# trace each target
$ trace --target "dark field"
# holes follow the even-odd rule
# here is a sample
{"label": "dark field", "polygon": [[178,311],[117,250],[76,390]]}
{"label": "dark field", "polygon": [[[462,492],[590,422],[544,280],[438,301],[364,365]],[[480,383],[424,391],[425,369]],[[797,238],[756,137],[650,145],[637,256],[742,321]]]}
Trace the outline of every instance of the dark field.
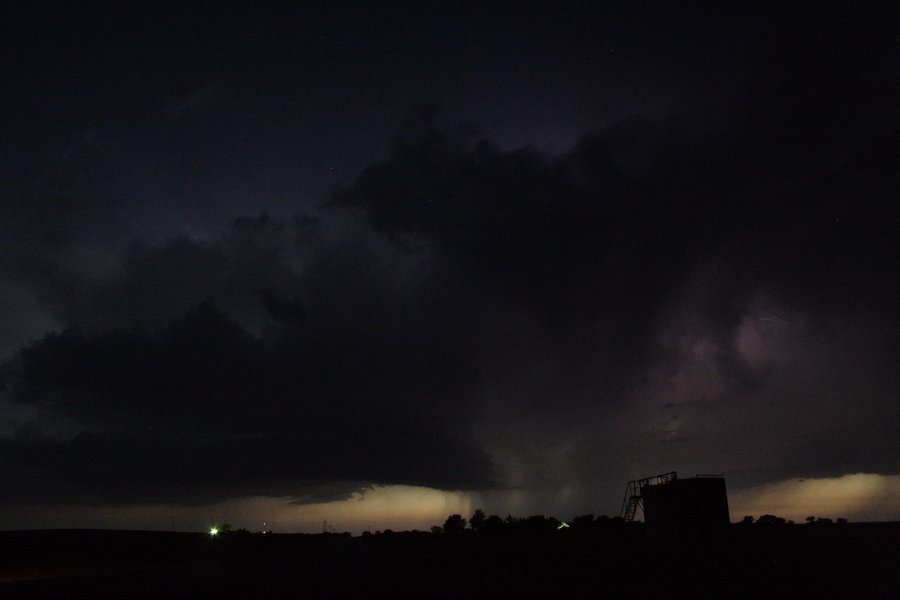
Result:
{"label": "dark field", "polygon": [[246,534],[235,532],[212,540],[207,534],[123,531],[73,530],[0,532],[0,599],[19,598],[441,598],[498,597],[604,598],[624,594],[629,598],[900,598],[900,523],[849,524],[825,527],[794,525],[766,527],[733,525],[717,539],[647,540],[640,525],[610,527],[603,530],[575,530],[482,534],[387,533],[373,536]]}

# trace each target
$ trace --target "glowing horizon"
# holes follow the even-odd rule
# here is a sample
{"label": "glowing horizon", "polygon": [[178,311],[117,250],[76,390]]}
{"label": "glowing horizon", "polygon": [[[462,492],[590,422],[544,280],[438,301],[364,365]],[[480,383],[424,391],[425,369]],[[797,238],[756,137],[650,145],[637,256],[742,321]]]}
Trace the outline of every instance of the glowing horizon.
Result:
{"label": "glowing horizon", "polygon": [[728,495],[732,521],[739,521],[746,515],[757,517],[764,514],[771,514],[801,523],[809,516],[835,518],[846,518],[850,521],[892,521],[900,518],[900,475],[885,475],[869,473],[854,473],[838,477],[794,479],[769,483],[736,491]]}
{"label": "glowing horizon", "polygon": [[[292,503],[291,498],[253,497],[234,499],[210,505],[188,507],[159,504],[56,507],[52,509],[38,505],[11,510],[3,529],[91,528],[202,531],[212,534],[210,523],[230,523],[233,529],[245,528],[250,531],[270,530],[276,533],[322,533],[324,524],[327,531],[360,534],[365,531],[385,531],[429,530],[434,525],[441,526],[449,515],[458,513],[468,519],[478,507],[490,514],[511,514],[522,517],[529,515],[504,502],[502,507],[497,502],[501,496],[488,496],[474,492],[446,491],[423,487],[400,485],[383,485],[356,492],[347,499],[305,504]],[[738,522],[746,515],[757,516],[771,514],[801,523],[809,516],[847,519],[852,522],[894,521],[900,519],[900,475],[857,473],[838,477],[797,479],[772,482],[758,486],[729,491],[729,505],[732,522]],[[544,512],[549,516],[566,519],[578,516],[562,510]],[[519,490],[510,497],[521,499],[527,492]]]}

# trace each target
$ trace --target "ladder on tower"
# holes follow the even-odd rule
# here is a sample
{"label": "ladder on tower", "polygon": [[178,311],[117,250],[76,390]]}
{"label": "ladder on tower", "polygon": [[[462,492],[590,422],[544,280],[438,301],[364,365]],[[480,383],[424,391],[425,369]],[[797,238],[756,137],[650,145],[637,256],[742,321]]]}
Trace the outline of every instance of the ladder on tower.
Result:
{"label": "ladder on tower", "polygon": [[626,522],[632,522],[639,506],[641,503],[641,490],[639,484],[640,480],[633,480],[628,483],[620,515]]}
{"label": "ladder on tower", "polygon": [[668,483],[677,479],[677,474],[675,471],[642,479],[629,481],[627,487],[621,510],[619,515],[627,522],[632,522],[637,512],[637,508],[642,508],[643,488],[647,486]]}

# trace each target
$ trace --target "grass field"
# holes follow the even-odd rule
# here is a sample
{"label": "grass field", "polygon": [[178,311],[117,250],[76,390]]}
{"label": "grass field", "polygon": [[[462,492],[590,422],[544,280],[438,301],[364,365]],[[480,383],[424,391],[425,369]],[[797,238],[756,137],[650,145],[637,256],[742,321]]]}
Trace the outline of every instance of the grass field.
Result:
{"label": "grass field", "polygon": [[516,597],[601,598],[621,595],[638,598],[900,598],[900,523],[852,523],[825,527],[791,525],[768,527],[734,525],[714,539],[649,540],[639,525],[620,525],[603,529],[479,534],[468,531],[458,534],[399,532],[368,536],[260,534],[235,532],[213,538],[204,533],[85,530],[0,531],[0,598],[431,598]]}

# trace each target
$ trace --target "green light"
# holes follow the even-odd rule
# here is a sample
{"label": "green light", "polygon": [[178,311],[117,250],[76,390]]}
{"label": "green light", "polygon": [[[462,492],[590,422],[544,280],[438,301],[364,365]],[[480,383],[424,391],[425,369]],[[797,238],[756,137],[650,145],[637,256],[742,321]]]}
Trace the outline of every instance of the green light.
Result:
{"label": "green light", "polygon": [[566,522],[561,522],[557,528],[559,530],[566,528],[568,528],[571,526]]}
{"label": "green light", "polygon": [[209,531],[210,536],[216,536],[219,532],[218,528],[214,527],[211,527]]}

